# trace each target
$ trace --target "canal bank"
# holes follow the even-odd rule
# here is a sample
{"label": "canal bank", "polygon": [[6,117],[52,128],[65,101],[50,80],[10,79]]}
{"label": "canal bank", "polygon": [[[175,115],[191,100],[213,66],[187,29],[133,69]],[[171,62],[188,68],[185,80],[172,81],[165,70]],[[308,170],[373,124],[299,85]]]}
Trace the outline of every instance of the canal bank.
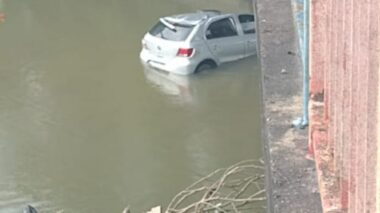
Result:
{"label": "canal bank", "polygon": [[256,12],[258,20],[259,51],[262,74],[263,111],[262,115],[263,129],[263,142],[267,163],[267,173],[268,203],[270,212],[322,212],[316,176],[314,163],[306,159],[307,151],[307,129],[303,130],[292,128],[292,121],[302,115],[302,66],[294,19],[290,0],[280,0],[276,1],[264,0],[258,0],[256,4]]}

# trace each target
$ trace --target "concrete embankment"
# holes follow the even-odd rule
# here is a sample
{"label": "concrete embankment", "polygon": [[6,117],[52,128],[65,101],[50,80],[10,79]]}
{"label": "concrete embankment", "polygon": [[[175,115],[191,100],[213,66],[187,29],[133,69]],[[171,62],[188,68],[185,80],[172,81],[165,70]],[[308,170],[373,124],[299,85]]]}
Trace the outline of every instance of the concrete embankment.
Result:
{"label": "concrete embankment", "polygon": [[310,212],[315,213],[322,212],[314,163],[304,158],[307,154],[307,129],[303,130],[291,128],[291,122],[302,114],[302,69],[299,52],[299,46],[291,4],[291,0],[257,0],[255,9],[257,16],[259,43],[259,53],[262,72],[263,116],[263,133],[265,153],[268,167],[267,172],[268,200],[270,212],[280,213],[297,212]]}

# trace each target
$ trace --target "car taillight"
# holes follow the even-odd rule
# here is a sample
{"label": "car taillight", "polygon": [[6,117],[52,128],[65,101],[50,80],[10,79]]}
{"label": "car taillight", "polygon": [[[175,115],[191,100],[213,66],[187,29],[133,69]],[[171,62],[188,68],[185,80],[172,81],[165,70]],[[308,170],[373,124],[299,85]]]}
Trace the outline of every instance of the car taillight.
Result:
{"label": "car taillight", "polygon": [[186,57],[191,57],[194,51],[194,49],[192,48],[179,48],[178,53],[177,51],[177,56]]}

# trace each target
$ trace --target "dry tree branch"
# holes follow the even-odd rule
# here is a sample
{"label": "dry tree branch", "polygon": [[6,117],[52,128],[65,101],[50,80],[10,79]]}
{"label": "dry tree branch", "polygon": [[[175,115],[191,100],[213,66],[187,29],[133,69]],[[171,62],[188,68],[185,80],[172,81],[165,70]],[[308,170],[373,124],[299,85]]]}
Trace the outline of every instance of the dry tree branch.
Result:
{"label": "dry tree branch", "polygon": [[210,212],[236,212],[243,212],[248,209],[252,209],[262,204],[258,203],[259,202],[265,200],[265,190],[262,186],[263,180],[263,171],[264,167],[261,161],[251,160],[246,160],[238,163],[225,169],[220,169],[197,181],[175,196],[168,206],[166,213],[184,213],[193,212],[197,213]]}

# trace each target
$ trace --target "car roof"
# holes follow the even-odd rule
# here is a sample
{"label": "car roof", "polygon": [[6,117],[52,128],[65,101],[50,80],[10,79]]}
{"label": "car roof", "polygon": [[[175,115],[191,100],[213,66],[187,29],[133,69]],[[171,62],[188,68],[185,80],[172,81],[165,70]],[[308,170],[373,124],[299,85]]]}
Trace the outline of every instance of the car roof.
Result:
{"label": "car roof", "polygon": [[215,10],[203,10],[192,13],[188,13],[180,14],[164,17],[164,19],[172,23],[182,24],[187,25],[196,25],[203,21],[207,20],[210,18],[218,16],[225,15],[219,11]]}

